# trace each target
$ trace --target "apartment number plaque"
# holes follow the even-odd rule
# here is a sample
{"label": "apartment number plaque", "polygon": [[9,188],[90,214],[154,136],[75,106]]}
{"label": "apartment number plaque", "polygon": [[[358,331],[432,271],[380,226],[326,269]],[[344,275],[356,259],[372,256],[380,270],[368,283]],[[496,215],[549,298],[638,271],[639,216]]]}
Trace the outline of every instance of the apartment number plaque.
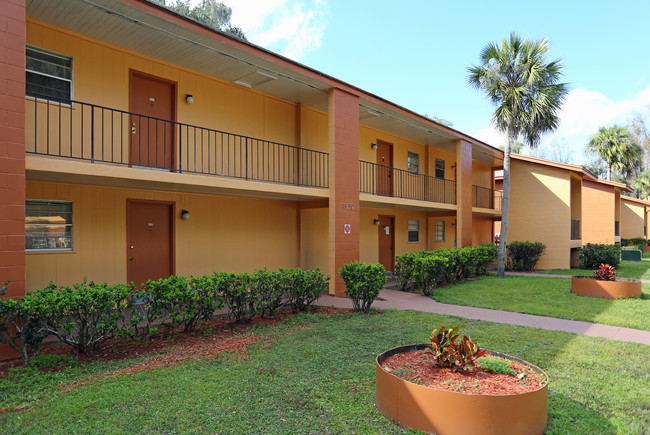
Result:
{"label": "apartment number plaque", "polygon": [[354,208],[354,204],[352,203],[342,203],[342,208],[346,210],[353,210]]}

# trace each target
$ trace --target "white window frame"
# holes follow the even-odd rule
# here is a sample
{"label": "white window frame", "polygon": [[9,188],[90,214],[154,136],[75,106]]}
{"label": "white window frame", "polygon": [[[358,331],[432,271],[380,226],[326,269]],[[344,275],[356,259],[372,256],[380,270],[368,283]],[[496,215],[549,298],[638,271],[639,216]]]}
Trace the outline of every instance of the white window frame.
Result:
{"label": "white window frame", "polygon": [[[73,58],[70,56],[44,49],[36,46],[26,45],[26,97],[48,99],[62,102],[63,103],[70,104],[73,99]],[[67,97],[63,98],[53,95],[30,93],[28,89],[30,85],[29,74],[37,75],[60,81],[69,83],[69,94]],[[69,62],[69,65],[60,65],[65,68],[69,68],[70,72],[69,77],[65,77],[60,75],[53,75],[28,66],[31,52],[35,52],[34,51],[42,53],[52,57],[59,58],[64,62]]]}
{"label": "white window frame", "polygon": [[[435,232],[436,242],[444,242],[446,239],[446,234],[445,221],[443,220],[436,220],[435,223]],[[441,234],[440,236],[439,230],[441,230]]]}
{"label": "white window frame", "polygon": [[[409,219],[408,222],[408,230],[407,239],[408,243],[420,243],[420,221],[415,219]],[[410,240],[411,238],[411,233],[415,233],[417,236],[417,240]]]}
{"label": "white window frame", "polygon": [[[74,229],[73,216],[74,218],[74,207],[72,201],[53,200],[41,199],[25,199],[25,214],[26,218],[25,227],[25,252],[58,252],[73,251]],[[28,223],[27,209],[30,203],[35,204],[64,204],[69,205],[69,212],[70,216],[69,223],[62,224],[60,223]],[[43,227],[54,227],[56,226],[64,226],[69,229],[69,236],[64,235],[68,233],[66,230],[61,236],[44,234]],[[42,234],[41,239],[42,246],[34,248],[34,243],[29,243],[29,238],[37,238],[37,236],[30,236],[29,234],[35,231],[29,227],[33,228],[37,226],[41,227]],[[70,246],[62,247],[47,247],[53,237],[55,243],[66,243]]]}

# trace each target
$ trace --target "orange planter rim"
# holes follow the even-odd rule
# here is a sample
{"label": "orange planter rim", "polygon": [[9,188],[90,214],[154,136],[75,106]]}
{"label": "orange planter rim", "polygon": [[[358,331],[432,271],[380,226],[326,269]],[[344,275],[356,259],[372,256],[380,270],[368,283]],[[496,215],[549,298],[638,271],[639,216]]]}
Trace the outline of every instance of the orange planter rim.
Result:
{"label": "orange planter rim", "polygon": [[[525,393],[521,393],[512,395],[500,395],[497,397],[508,397],[519,396],[523,394],[536,392],[548,386],[549,378],[547,374],[539,367],[529,362],[516,357],[495,351],[490,350],[486,350],[486,355],[499,357],[516,362],[530,368],[534,371],[543,376],[546,382],[536,390],[532,390]],[[412,352],[426,349],[426,344],[421,343],[401,346],[390,349],[378,355],[376,361],[378,367],[385,371],[386,370],[380,365],[391,356],[398,354]],[[439,389],[427,386],[426,388],[439,391],[443,391],[463,396],[491,396],[493,395],[477,394],[469,394]],[[407,380],[403,380],[406,382],[411,382]]]}

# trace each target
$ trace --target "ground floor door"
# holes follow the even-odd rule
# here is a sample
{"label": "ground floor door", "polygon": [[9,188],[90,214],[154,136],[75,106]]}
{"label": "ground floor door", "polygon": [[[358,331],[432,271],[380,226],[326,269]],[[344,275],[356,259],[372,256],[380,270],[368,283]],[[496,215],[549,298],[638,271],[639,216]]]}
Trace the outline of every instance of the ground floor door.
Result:
{"label": "ground floor door", "polygon": [[394,216],[379,215],[380,224],[378,229],[379,245],[379,262],[384,265],[385,269],[388,271],[394,272],[394,262],[395,258],[394,241]]}
{"label": "ground floor door", "polygon": [[172,275],[174,271],[173,252],[174,228],[173,224],[174,204],[165,202],[132,200],[127,200],[127,281],[135,283],[138,287],[149,280],[156,280],[162,277]]}

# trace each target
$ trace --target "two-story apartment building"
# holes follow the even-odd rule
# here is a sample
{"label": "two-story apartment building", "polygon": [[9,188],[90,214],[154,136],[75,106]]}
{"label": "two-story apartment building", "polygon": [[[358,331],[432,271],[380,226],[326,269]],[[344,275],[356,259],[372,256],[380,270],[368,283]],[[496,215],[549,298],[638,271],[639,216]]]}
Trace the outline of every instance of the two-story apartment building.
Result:
{"label": "two-story apartment building", "polygon": [[[508,232],[508,241],[540,241],[546,245],[546,250],[536,267],[540,269],[567,268],[577,265],[578,249],[588,243],[616,244],[621,242],[621,217],[627,210],[622,211],[622,191],[632,192],[630,187],[622,183],[598,179],[595,175],[581,166],[556,162],[540,158],[513,154],[511,162],[511,195],[510,222]],[[501,190],[502,179],[497,178],[496,185],[497,190]],[[500,232],[500,221],[495,221],[495,232]]]}
{"label": "two-story apartment building", "polygon": [[339,80],[251,44],[233,38],[144,0],[8,0],[0,10],[3,55],[0,59],[0,210],[0,281],[11,280],[8,296],[17,297],[50,281],[65,286],[86,278],[100,282],[140,282],[172,274],[203,274],[218,271],[252,271],[265,267],[319,267],[334,277],[329,292],[342,296],[345,287],[335,271],[348,261],[381,262],[391,271],[395,255],[414,250],[473,245],[493,240],[492,221],[500,216],[500,195],[494,189],[494,169],[502,165],[502,152],[480,141]]}

